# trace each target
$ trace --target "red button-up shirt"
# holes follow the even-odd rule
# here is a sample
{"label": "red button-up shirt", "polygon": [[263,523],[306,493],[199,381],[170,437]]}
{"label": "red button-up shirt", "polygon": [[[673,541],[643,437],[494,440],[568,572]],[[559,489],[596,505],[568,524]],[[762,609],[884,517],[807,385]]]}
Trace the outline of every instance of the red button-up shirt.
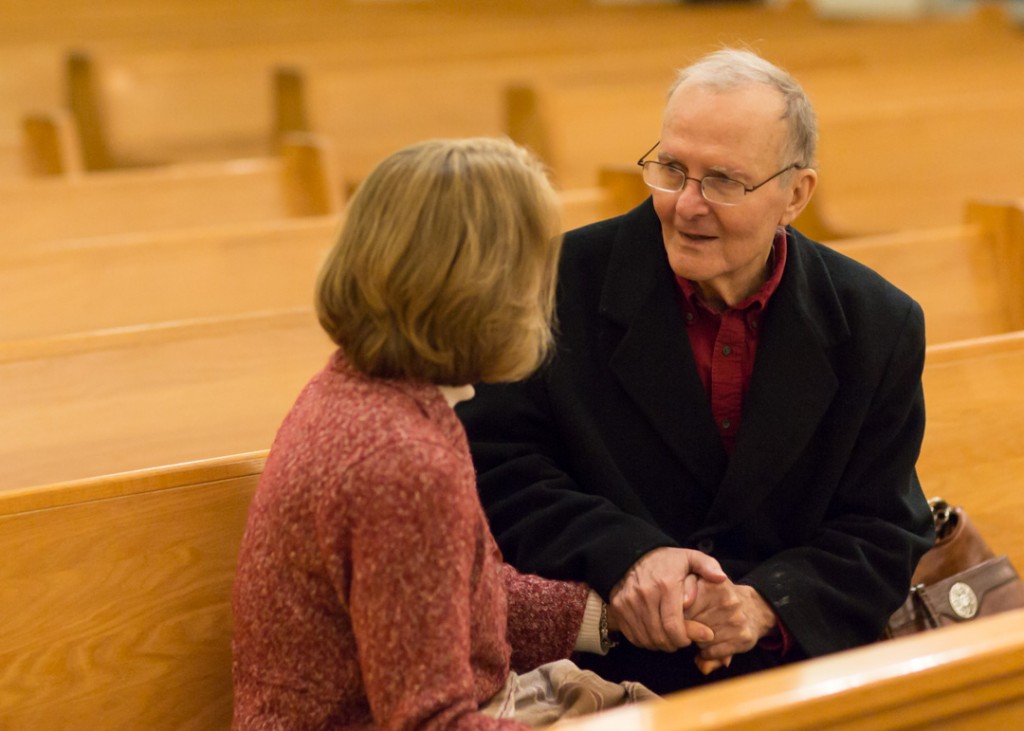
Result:
{"label": "red button-up shirt", "polygon": [[770,259],[772,271],[757,292],[735,306],[720,312],[703,301],[696,285],[685,278],[676,277],[683,294],[682,308],[688,336],[699,373],[708,395],[713,415],[727,453],[731,455],[740,424],[743,404],[752,376],[763,311],[769,299],[776,290],[785,267],[787,246],[785,229],[779,229],[774,242],[774,255]]}
{"label": "red button-up shirt", "polygon": [[[682,308],[688,336],[699,373],[709,398],[713,415],[727,453],[731,455],[740,423],[743,402],[752,377],[763,312],[768,301],[777,288],[785,267],[787,251],[787,237],[784,229],[780,229],[773,242],[774,253],[770,259],[771,273],[757,292],[735,306],[720,312],[703,301],[695,284],[681,277],[676,278],[683,293]],[[792,645],[792,637],[786,628],[777,620],[778,635],[763,638],[759,644],[764,649],[786,654]]]}

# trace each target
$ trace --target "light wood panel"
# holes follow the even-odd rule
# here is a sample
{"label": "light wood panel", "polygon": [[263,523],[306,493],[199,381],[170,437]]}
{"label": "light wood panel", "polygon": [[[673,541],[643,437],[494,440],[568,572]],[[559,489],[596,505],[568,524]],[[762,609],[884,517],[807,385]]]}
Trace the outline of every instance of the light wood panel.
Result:
{"label": "light wood panel", "polygon": [[918,301],[925,311],[928,343],[935,344],[1024,329],[1024,234],[1024,204],[1020,201],[973,201],[966,208],[965,223],[959,226],[904,230],[899,233],[842,239],[831,244],[834,248],[877,271]]}
{"label": "light wood panel", "polygon": [[77,131],[69,113],[61,109],[26,114],[22,120],[19,131],[0,132],[0,180],[7,179],[15,180],[33,176],[60,175],[73,175],[83,172],[82,156],[78,142]]}
{"label": "light wood panel", "polygon": [[231,716],[230,594],[246,513],[266,455],[258,453],[0,495],[0,549],[6,557],[0,568],[0,610],[5,618],[4,641],[0,647],[0,708],[4,728],[12,731],[80,729],[228,729]]}
{"label": "light wood panel", "polygon": [[0,420],[0,491],[269,448],[280,424],[305,382],[324,366],[334,347],[319,327],[310,308],[127,328],[37,340],[0,343]]}
{"label": "light wood panel", "polygon": [[966,508],[995,551],[1009,555],[1019,571],[1024,570],[1024,533],[1021,528],[1024,509],[1024,387],[1024,331],[1009,334],[934,346],[928,349],[924,378],[927,413],[926,432],[918,467],[923,488],[928,496],[939,496]]}
{"label": "light wood panel", "polygon": [[0,312],[0,340],[41,337],[194,318],[234,315],[263,310],[312,306],[316,274],[340,227],[339,216],[326,216],[284,220],[262,224],[147,234],[134,234],[83,241],[58,241],[21,254],[0,255]]}
{"label": "light wood panel", "polygon": [[[233,315],[262,310],[311,306],[316,275],[341,226],[341,215],[293,218],[261,223],[66,240],[6,244],[10,253],[0,252],[0,341],[41,337],[194,318]],[[559,197],[564,228],[575,227],[626,211],[646,198],[647,188],[631,171],[608,170],[601,171],[600,186],[563,192]]]}
{"label": "light wood panel", "polygon": [[280,157],[265,158],[55,177],[0,181],[0,225],[6,236],[0,251],[11,253],[35,242],[144,231],[152,231],[262,221],[272,221],[293,216],[324,215],[340,212],[339,188],[321,139],[295,134]]}

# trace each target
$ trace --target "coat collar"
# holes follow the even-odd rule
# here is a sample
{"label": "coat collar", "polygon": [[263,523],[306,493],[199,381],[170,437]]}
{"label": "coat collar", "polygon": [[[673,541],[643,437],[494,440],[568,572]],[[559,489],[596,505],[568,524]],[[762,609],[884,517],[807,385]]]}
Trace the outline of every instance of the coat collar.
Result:
{"label": "coat collar", "polygon": [[683,465],[713,497],[704,532],[714,532],[735,524],[755,508],[802,452],[832,400],[838,384],[829,350],[849,336],[849,329],[826,267],[812,242],[790,228],[789,256],[783,279],[767,308],[753,377],[744,408],[744,417],[731,460],[727,457],[712,419],[710,404],[699,377],[681,317],[677,287],[664,250],[659,222],[650,199],[622,217],[613,245],[600,305],[602,317],[624,330],[609,364],[621,384]]}

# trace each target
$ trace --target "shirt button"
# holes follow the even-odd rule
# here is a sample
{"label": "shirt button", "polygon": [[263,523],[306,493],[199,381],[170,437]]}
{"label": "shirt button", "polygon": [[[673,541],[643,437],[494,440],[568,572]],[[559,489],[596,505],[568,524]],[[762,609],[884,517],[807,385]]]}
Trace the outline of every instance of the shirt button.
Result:
{"label": "shirt button", "polygon": [[752,319],[750,322],[750,327],[754,329],[757,329],[759,325],[759,321],[756,319]]}
{"label": "shirt button", "polygon": [[722,429],[729,429],[731,425],[731,421],[728,419],[722,419],[720,423]]}
{"label": "shirt button", "polygon": [[695,318],[694,314],[691,312],[687,312],[685,315],[685,319],[688,324],[693,322]]}
{"label": "shirt button", "polygon": [[732,351],[732,347],[727,345],[723,347],[721,352],[724,356],[728,356],[731,355]]}
{"label": "shirt button", "polygon": [[697,550],[703,553],[708,554],[712,553],[715,545],[713,539],[709,538],[703,538],[698,541],[696,545]]}

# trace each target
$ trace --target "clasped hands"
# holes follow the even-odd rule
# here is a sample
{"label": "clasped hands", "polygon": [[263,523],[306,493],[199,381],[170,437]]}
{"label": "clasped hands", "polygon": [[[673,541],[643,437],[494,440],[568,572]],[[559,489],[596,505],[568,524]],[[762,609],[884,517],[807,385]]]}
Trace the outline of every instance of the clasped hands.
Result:
{"label": "clasped hands", "polygon": [[776,619],[772,609],[752,587],[732,583],[714,558],[695,550],[663,547],[645,554],[612,589],[608,611],[609,628],[620,632],[634,645],[648,649],[672,652],[695,643],[700,650],[696,658],[697,667],[705,674],[730,664],[733,656],[750,650],[776,626]]}

